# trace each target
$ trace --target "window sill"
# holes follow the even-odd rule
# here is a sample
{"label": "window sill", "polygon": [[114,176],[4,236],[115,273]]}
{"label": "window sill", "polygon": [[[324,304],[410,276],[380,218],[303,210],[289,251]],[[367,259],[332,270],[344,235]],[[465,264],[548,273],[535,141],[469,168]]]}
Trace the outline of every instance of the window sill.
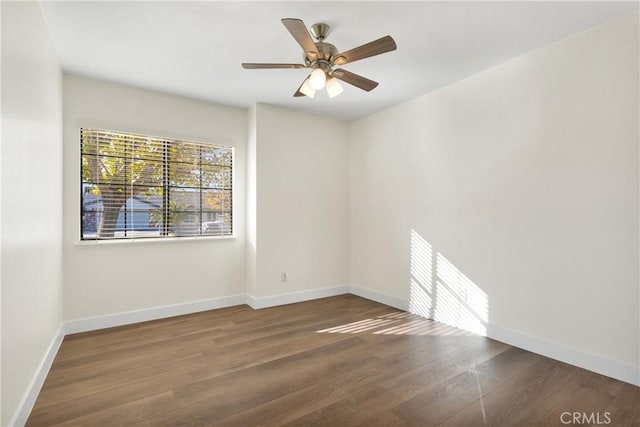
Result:
{"label": "window sill", "polygon": [[205,241],[228,240],[236,239],[237,235],[232,235],[228,236],[205,236],[183,237],[154,238],[134,239],[124,239],[102,240],[79,240],[75,242],[75,246],[91,246],[114,245],[162,244],[169,243],[181,243],[197,241]]}

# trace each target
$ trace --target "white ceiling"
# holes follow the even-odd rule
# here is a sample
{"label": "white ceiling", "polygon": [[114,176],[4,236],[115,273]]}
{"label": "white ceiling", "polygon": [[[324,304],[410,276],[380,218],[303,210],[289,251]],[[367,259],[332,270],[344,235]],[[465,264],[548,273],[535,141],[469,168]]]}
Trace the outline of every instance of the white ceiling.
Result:
{"label": "white ceiling", "polygon": [[[356,119],[449,84],[495,65],[639,8],[637,2],[367,2],[360,1],[272,2],[219,1],[215,2],[55,2],[41,3],[55,48],[64,70],[76,74],[230,105],[247,107],[256,102],[269,103],[346,120]],[[302,18],[308,26],[316,22],[328,22],[334,29],[326,41],[344,51],[388,34],[394,37],[398,46],[396,51],[349,64],[343,68],[379,82],[380,86],[368,93],[344,83],[345,92],[330,100],[324,91],[317,93],[315,99],[291,97],[309,70],[243,70],[240,62],[302,62],[302,51],[279,20],[284,17]]]}

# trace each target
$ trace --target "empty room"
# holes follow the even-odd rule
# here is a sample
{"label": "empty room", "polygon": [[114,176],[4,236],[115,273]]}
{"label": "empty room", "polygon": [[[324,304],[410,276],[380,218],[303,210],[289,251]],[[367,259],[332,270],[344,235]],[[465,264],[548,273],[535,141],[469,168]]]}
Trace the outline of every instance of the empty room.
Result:
{"label": "empty room", "polygon": [[392,1],[1,1],[0,289],[1,293],[0,426],[487,426],[640,425],[640,9],[637,1]]}

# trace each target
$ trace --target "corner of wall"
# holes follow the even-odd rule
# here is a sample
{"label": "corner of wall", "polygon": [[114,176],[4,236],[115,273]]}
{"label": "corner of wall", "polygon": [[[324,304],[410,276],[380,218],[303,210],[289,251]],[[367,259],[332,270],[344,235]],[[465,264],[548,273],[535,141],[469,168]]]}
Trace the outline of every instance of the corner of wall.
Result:
{"label": "corner of wall", "polygon": [[8,425],[11,426],[24,426],[27,421],[51,367],[65,336],[65,326],[62,322],[46,350],[30,382],[25,391],[11,420]]}
{"label": "corner of wall", "polygon": [[[24,425],[64,334],[61,329],[62,319],[63,277],[62,262],[62,73],[51,41],[41,5],[36,2],[2,2],[0,6],[2,41],[2,173],[5,178],[2,183],[2,234],[1,239],[2,321],[2,386],[2,415],[0,425]],[[47,206],[47,215],[42,215],[42,206]],[[25,194],[34,194],[36,188],[37,197],[25,197]]]}
{"label": "corner of wall", "polygon": [[257,158],[257,104],[253,104],[248,111],[248,127],[247,154],[246,181],[246,248],[245,271],[245,291],[249,294],[255,294],[257,285],[256,281],[257,245]]}

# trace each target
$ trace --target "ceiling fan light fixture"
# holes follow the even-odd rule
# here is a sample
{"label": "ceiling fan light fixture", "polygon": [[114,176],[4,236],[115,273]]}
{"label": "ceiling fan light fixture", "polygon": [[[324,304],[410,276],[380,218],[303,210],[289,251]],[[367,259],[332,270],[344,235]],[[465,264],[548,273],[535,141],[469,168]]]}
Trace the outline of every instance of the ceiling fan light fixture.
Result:
{"label": "ceiling fan light fixture", "polygon": [[331,79],[327,80],[326,85],[327,92],[330,98],[332,98],[338,95],[343,92],[343,88],[338,79],[334,78],[329,78]]}
{"label": "ceiling fan light fixture", "polygon": [[241,63],[242,67],[246,69],[311,69],[311,74],[305,78],[304,82],[293,94],[295,98],[306,96],[313,98],[316,91],[326,87],[328,95],[331,99],[343,92],[342,84],[334,79],[336,78],[343,82],[368,92],[376,88],[378,83],[359,75],[340,68],[333,69],[334,66],[339,66],[396,50],[397,46],[394,39],[388,35],[345,51],[340,51],[332,44],[325,42],[325,38],[329,35],[331,28],[327,23],[316,23],[311,28],[311,35],[302,20],[295,18],[282,18],[281,21],[291,35],[302,49],[303,55],[303,64],[285,63]]}
{"label": "ceiling fan light fixture", "polygon": [[314,69],[309,78],[309,82],[311,87],[316,90],[320,90],[324,88],[326,83],[326,75],[324,70],[320,68]]}
{"label": "ceiling fan light fixture", "polygon": [[307,78],[302,85],[299,90],[302,93],[306,96],[312,98],[314,98],[316,90],[311,86],[310,82],[310,78]]}

